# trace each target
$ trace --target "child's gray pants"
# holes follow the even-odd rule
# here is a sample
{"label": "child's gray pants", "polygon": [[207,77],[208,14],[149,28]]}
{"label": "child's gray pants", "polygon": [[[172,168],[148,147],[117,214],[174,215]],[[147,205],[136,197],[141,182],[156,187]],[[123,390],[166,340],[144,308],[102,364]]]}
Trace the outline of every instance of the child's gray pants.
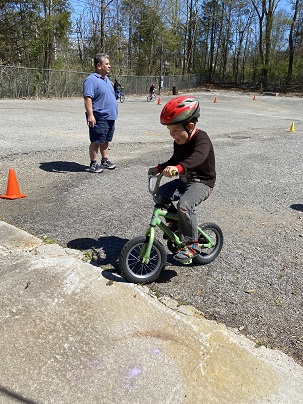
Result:
{"label": "child's gray pants", "polygon": [[[189,182],[184,182],[179,178],[161,185],[156,196],[156,205],[166,209],[171,212],[178,212],[179,222],[179,232],[181,241],[185,244],[189,244],[198,240],[198,237],[196,208],[200,203],[208,198],[212,192],[212,188],[197,180],[193,180]],[[171,201],[179,201],[177,205],[177,210]]]}

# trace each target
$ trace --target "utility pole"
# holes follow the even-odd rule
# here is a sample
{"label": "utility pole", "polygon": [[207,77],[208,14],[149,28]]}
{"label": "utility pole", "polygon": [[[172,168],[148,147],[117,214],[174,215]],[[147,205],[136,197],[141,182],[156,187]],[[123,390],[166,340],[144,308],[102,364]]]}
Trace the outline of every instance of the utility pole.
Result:
{"label": "utility pole", "polygon": [[161,52],[160,61],[160,67],[159,71],[160,69],[159,86],[159,97],[161,94],[161,90],[163,86],[163,75],[162,77],[163,73],[163,40],[161,37],[161,49],[160,54]]}

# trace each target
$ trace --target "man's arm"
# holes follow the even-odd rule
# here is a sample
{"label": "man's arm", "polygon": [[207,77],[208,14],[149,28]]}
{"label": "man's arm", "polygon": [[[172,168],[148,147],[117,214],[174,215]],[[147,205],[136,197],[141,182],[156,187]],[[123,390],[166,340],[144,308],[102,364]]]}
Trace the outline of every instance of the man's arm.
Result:
{"label": "man's arm", "polygon": [[88,126],[93,127],[96,123],[95,116],[94,118],[92,104],[92,99],[89,97],[85,96],[84,98],[84,102],[85,108],[87,115],[87,120]]}

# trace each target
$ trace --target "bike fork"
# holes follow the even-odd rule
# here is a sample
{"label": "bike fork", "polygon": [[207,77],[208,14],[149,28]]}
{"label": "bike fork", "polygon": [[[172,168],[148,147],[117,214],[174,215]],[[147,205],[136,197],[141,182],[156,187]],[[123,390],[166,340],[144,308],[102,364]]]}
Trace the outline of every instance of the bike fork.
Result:
{"label": "bike fork", "polygon": [[148,264],[150,260],[150,255],[153,245],[154,241],[155,229],[152,227],[151,226],[146,234],[146,238],[144,243],[141,249],[140,254],[141,262],[144,264]]}
{"label": "bike fork", "polygon": [[162,223],[159,217],[160,215],[161,209],[157,208],[155,208],[153,212],[150,224],[150,226],[146,233],[146,238],[139,255],[143,264],[148,264],[150,260],[150,256],[154,241],[155,237],[155,229],[156,227],[161,225]]}

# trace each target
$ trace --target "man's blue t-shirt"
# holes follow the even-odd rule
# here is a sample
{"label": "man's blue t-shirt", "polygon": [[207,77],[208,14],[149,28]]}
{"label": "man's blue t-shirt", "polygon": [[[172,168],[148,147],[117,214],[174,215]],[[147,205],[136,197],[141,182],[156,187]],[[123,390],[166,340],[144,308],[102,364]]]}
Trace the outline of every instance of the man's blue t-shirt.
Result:
{"label": "man's blue t-shirt", "polygon": [[85,79],[83,85],[83,96],[92,98],[92,105],[94,114],[96,119],[112,120],[116,120],[118,116],[118,109],[113,87],[108,77],[102,78],[98,73],[93,73]]}

